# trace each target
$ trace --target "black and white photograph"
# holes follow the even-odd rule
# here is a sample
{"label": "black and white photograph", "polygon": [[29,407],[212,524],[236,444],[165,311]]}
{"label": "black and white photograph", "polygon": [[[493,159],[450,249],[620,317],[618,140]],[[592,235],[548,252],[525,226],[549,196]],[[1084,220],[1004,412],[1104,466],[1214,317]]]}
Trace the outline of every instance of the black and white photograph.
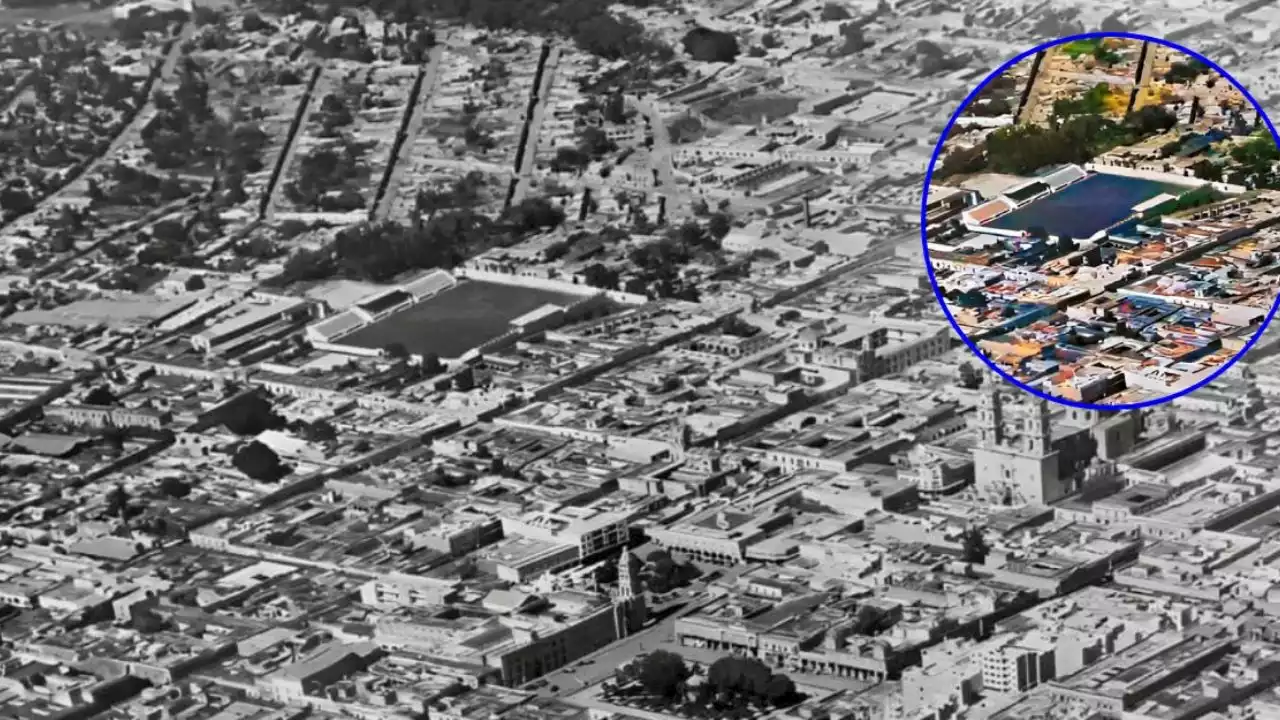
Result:
{"label": "black and white photograph", "polygon": [[1280,720],[1280,331],[1272,327],[1280,286],[1280,0],[0,0],[0,720]]}

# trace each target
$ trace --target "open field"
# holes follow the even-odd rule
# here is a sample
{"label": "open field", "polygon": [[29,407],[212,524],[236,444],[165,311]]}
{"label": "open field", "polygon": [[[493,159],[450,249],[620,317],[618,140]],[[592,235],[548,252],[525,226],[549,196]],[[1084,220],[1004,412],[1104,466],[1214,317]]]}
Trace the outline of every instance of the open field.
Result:
{"label": "open field", "polygon": [[557,304],[577,300],[576,296],[551,291],[479,281],[467,281],[345,337],[342,343],[367,348],[383,348],[393,343],[400,343],[411,353],[421,355],[433,353],[442,357],[455,357],[507,331],[511,320],[547,304]]}
{"label": "open field", "polygon": [[1027,230],[1042,226],[1050,235],[1087,238],[1133,215],[1135,206],[1166,192],[1178,193],[1186,190],[1177,186],[1139,178],[1102,174],[1096,174],[992,221],[989,226],[1006,230]]}

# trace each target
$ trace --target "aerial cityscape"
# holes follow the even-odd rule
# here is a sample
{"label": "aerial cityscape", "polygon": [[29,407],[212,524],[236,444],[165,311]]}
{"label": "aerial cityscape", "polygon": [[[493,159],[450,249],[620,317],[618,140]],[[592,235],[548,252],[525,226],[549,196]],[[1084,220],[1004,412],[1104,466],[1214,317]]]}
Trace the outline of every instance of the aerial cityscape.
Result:
{"label": "aerial cityscape", "polygon": [[940,146],[940,159],[929,184],[924,233],[935,288],[957,328],[1007,376],[1055,397],[1080,403],[1134,406],[1192,390],[1223,371],[1262,329],[1280,289],[1276,248],[1280,243],[1280,188],[1271,171],[1280,153],[1265,117],[1239,88],[1205,62],[1152,40],[1102,35],[1052,44],[997,75],[962,109]]}
{"label": "aerial cityscape", "polygon": [[[1280,484],[1280,331],[1273,330],[1205,387],[1147,408],[1127,408],[1220,370],[1262,324],[1276,274],[1271,232],[1279,156],[1254,105],[1215,70],[1158,43],[1091,37],[1032,54],[992,80],[945,132],[969,94],[1018,53],[1088,31],[1149,33],[1209,57],[1268,109],[1280,107],[1280,7],[1270,0],[1138,0],[1134,3],[898,0],[540,0],[0,0],[0,720],[1269,720],[1280,710]],[[1041,397],[989,370],[951,319],[1002,369]]]}

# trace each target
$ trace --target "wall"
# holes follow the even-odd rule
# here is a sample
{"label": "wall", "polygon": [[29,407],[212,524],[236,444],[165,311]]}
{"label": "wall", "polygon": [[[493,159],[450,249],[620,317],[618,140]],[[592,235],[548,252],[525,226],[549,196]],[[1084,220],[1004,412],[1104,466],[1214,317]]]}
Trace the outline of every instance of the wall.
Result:
{"label": "wall", "polygon": [[649,298],[639,294],[600,289],[585,285],[557,279],[503,273],[463,266],[455,269],[453,274],[457,277],[490,282],[512,286],[526,287],[580,295],[592,295],[602,293],[610,299],[625,305],[642,305],[649,302]]}
{"label": "wall", "polygon": [[1098,164],[1088,163],[1084,166],[1088,170],[1102,174],[1107,174],[1144,179],[1158,182],[1174,184],[1190,187],[1199,187],[1206,184],[1212,185],[1215,189],[1228,194],[1241,194],[1249,190],[1243,186],[1224,183],[1208,183],[1204,180],[1175,173],[1168,173]]}

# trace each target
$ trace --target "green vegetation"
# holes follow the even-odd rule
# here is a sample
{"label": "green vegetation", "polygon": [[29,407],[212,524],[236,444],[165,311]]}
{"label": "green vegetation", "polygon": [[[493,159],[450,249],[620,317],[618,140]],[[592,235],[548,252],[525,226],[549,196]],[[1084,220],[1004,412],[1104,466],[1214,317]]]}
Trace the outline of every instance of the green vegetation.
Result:
{"label": "green vegetation", "polygon": [[[640,66],[653,59],[668,61],[674,55],[670,48],[649,34],[638,21],[609,11],[608,6],[593,0],[549,0],[543,3],[533,4],[518,0],[490,0],[486,2],[458,0],[265,0],[258,5],[263,12],[288,14],[297,13],[306,18],[324,20],[345,9],[374,13],[386,19],[407,24],[412,33],[422,29],[431,21],[448,21],[464,23],[490,31],[517,30],[536,35],[553,35],[573,40],[585,51],[609,60],[627,59]],[[635,7],[651,7],[657,4],[646,0],[628,0],[626,4]]]}
{"label": "green vegetation", "polygon": [[263,482],[272,483],[277,482],[291,471],[282,463],[279,457],[270,447],[259,441],[253,440],[241,448],[233,455],[232,463],[235,468],[250,478]]}
{"label": "green vegetation", "polygon": [[740,52],[736,37],[730,33],[717,31],[702,27],[696,27],[687,33],[682,40],[682,45],[686,53],[695,60],[703,62],[721,62],[732,63]]}
{"label": "green vegetation", "polygon": [[1086,93],[1074,99],[1060,99],[1055,101],[1053,107],[1053,114],[1063,119],[1077,115],[1097,115],[1103,113],[1106,107],[1106,100],[1110,92],[1110,86],[1105,83],[1099,83],[1093,87]]}
{"label": "green vegetation", "polygon": [[1200,60],[1190,59],[1184,62],[1174,62],[1162,79],[1166,82],[1172,84],[1189,84],[1201,75],[1211,72],[1211,68]]}
{"label": "green vegetation", "polygon": [[495,220],[467,209],[443,211],[413,225],[402,225],[392,222],[365,222],[345,228],[338,233],[332,246],[320,251],[302,251],[289,258],[282,274],[272,282],[277,285],[295,282],[324,279],[336,276],[379,282],[388,281],[406,271],[431,268],[451,268],[463,260],[496,245],[510,245],[532,232],[557,227],[564,219],[563,211],[543,198],[532,198],[510,208]]}
{"label": "green vegetation", "polygon": [[1280,159],[1280,151],[1270,136],[1252,138],[1232,148],[1229,156],[1239,166],[1229,175],[1229,181],[1237,184],[1241,184],[1254,188],[1265,188],[1269,189],[1280,188],[1280,179],[1275,170],[1275,165]]}
{"label": "green vegetation", "polygon": [[284,186],[284,193],[289,200],[300,208],[330,212],[347,212],[365,208],[367,200],[360,188],[367,184],[371,171],[364,158],[376,141],[359,141],[348,135],[343,135],[336,142],[314,148],[300,159],[296,178]]}
{"label": "green vegetation", "polygon": [[1083,163],[1117,146],[1129,144],[1170,129],[1176,124],[1176,118],[1162,107],[1151,106],[1130,114],[1121,122],[1090,114],[1076,115],[1066,119],[1058,119],[1048,127],[1026,124],[1002,128],[990,134],[984,145],[968,150],[955,150],[948,154],[935,172],[935,179],[984,171],[1026,175],[1044,167],[1066,163]]}
{"label": "green vegetation", "polygon": [[1101,65],[1112,66],[1123,60],[1120,55],[1107,46],[1107,40],[1103,38],[1093,38],[1074,41],[1063,46],[1062,51],[1074,60],[1078,60],[1084,56],[1091,56]]}
{"label": "green vegetation", "polygon": [[705,671],[704,682],[696,685],[688,681],[703,674],[698,667],[690,667],[679,654],[663,650],[658,650],[641,657],[620,669],[615,677],[615,687],[606,687],[606,698],[653,709],[678,708],[681,715],[688,717],[750,717],[767,708],[789,706],[801,699],[792,680],[785,675],[775,672],[760,660],[752,657],[728,656],[718,659]]}
{"label": "green vegetation", "polygon": [[1218,202],[1225,199],[1225,195],[1207,184],[1183,193],[1176,198],[1153,209],[1143,217],[1143,222],[1154,223],[1162,216],[1171,215]]}
{"label": "green vegetation", "polygon": [[965,562],[975,564],[984,564],[990,548],[985,539],[981,529],[974,527],[969,527],[963,533],[961,542],[962,548],[962,555]]}

